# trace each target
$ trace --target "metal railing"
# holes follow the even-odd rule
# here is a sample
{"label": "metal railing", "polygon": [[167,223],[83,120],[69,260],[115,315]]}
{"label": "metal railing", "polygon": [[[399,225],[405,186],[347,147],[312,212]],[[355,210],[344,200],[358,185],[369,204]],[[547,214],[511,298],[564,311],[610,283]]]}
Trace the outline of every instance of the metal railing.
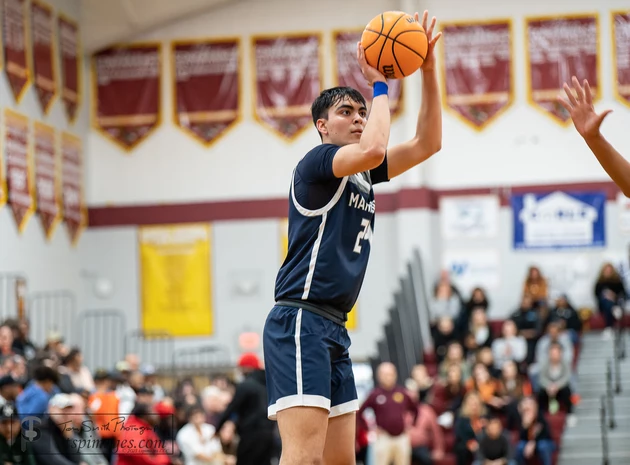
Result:
{"label": "metal railing", "polygon": [[23,317],[25,310],[24,301],[26,292],[27,280],[25,276],[19,273],[0,273],[0,320],[4,321],[9,318]]}
{"label": "metal railing", "polygon": [[30,321],[31,331],[31,338],[36,344],[45,345],[48,333],[52,331],[60,334],[68,344],[72,345],[76,343],[74,330],[73,331],[77,316],[77,300],[75,295],[72,291],[66,290],[56,290],[41,292],[31,293],[28,298],[28,309],[27,314]]}
{"label": "metal railing", "polygon": [[77,336],[86,366],[90,369],[107,368],[113,366],[125,356],[123,342],[123,338],[126,332],[126,317],[122,311],[113,309],[102,309],[100,310],[88,310],[81,313],[78,320],[78,332]]}
{"label": "metal railing", "polygon": [[602,445],[602,453],[603,451],[602,464],[605,465],[609,465],[609,446],[608,442],[607,419],[607,411],[606,406],[607,402],[606,395],[602,395],[600,401],[600,425]]}

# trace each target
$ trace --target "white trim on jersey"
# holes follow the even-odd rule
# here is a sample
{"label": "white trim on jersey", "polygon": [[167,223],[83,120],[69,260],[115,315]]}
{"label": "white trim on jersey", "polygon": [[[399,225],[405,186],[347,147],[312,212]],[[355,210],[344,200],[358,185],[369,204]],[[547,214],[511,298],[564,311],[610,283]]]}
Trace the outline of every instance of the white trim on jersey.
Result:
{"label": "white trim on jersey", "polygon": [[291,192],[293,204],[301,215],[309,217],[320,216],[331,210],[336,204],[338,202],[342,195],[348,180],[347,176],[343,178],[335,194],[329,202],[328,204],[321,208],[316,210],[310,210],[305,208],[299,204],[295,195],[295,186],[294,182],[295,170],[294,170],[292,175],[291,182]]}
{"label": "white trim on jersey", "polygon": [[322,215],[321,219],[321,223],[318,230],[318,234],[313,246],[308,272],[305,280],[304,289],[302,297],[302,300],[307,300],[309,295],[317,261],[318,254],[321,244],[326,224],[327,216],[327,212]]}

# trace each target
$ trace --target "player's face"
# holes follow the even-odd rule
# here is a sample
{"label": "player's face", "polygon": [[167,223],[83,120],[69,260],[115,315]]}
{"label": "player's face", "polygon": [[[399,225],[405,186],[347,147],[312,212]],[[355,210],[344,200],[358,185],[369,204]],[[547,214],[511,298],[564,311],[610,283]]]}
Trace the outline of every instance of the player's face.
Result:
{"label": "player's face", "polygon": [[327,142],[341,146],[347,145],[359,142],[367,120],[367,108],[361,104],[348,99],[344,99],[329,109],[326,125],[327,134],[325,138]]}

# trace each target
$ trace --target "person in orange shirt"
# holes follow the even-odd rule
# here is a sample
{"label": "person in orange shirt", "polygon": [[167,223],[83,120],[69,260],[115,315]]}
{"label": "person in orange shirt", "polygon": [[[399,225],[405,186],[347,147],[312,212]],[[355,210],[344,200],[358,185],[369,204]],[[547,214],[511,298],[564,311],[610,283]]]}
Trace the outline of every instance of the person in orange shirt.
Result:
{"label": "person in orange shirt", "polygon": [[98,370],[93,377],[95,385],[95,391],[89,396],[88,403],[88,411],[95,428],[98,428],[98,432],[101,439],[101,445],[102,453],[110,463],[116,443],[116,439],[117,433],[115,429],[119,415],[119,399],[114,390],[110,374],[104,370]]}
{"label": "person in orange shirt", "polygon": [[548,292],[547,281],[542,275],[539,268],[535,266],[531,266],[528,271],[527,277],[524,283],[523,295],[529,295],[534,302],[535,306],[537,306],[542,303],[546,303],[548,296]]}
{"label": "person in orange shirt", "polygon": [[491,377],[488,369],[483,363],[479,362],[474,365],[472,377],[466,382],[466,389],[468,393],[473,392],[477,392],[482,402],[487,406],[494,410],[500,410],[505,406],[505,402],[498,394],[498,390],[499,386],[497,380]]}

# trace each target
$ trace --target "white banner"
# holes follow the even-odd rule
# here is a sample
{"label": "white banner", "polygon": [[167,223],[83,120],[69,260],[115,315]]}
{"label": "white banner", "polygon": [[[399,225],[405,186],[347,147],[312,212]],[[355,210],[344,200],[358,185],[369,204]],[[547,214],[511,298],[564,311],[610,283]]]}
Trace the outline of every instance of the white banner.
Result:
{"label": "white banner", "polygon": [[481,195],[473,196],[441,197],[439,205],[442,235],[446,239],[479,238],[493,238],[497,236],[498,231],[500,204],[499,197],[495,195]]}
{"label": "white banner", "polygon": [[617,199],[618,217],[619,229],[622,234],[630,234],[630,198],[626,197],[622,192],[619,192]]}
{"label": "white banner", "polygon": [[500,255],[497,249],[484,249],[446,250],[443,254],[442,261],[443,267],[449,271],[452,281],[464,295],[468,295],[475,287],[481,287],[487,290],[494,290],[499,287],[501,270],[500,261]]}

